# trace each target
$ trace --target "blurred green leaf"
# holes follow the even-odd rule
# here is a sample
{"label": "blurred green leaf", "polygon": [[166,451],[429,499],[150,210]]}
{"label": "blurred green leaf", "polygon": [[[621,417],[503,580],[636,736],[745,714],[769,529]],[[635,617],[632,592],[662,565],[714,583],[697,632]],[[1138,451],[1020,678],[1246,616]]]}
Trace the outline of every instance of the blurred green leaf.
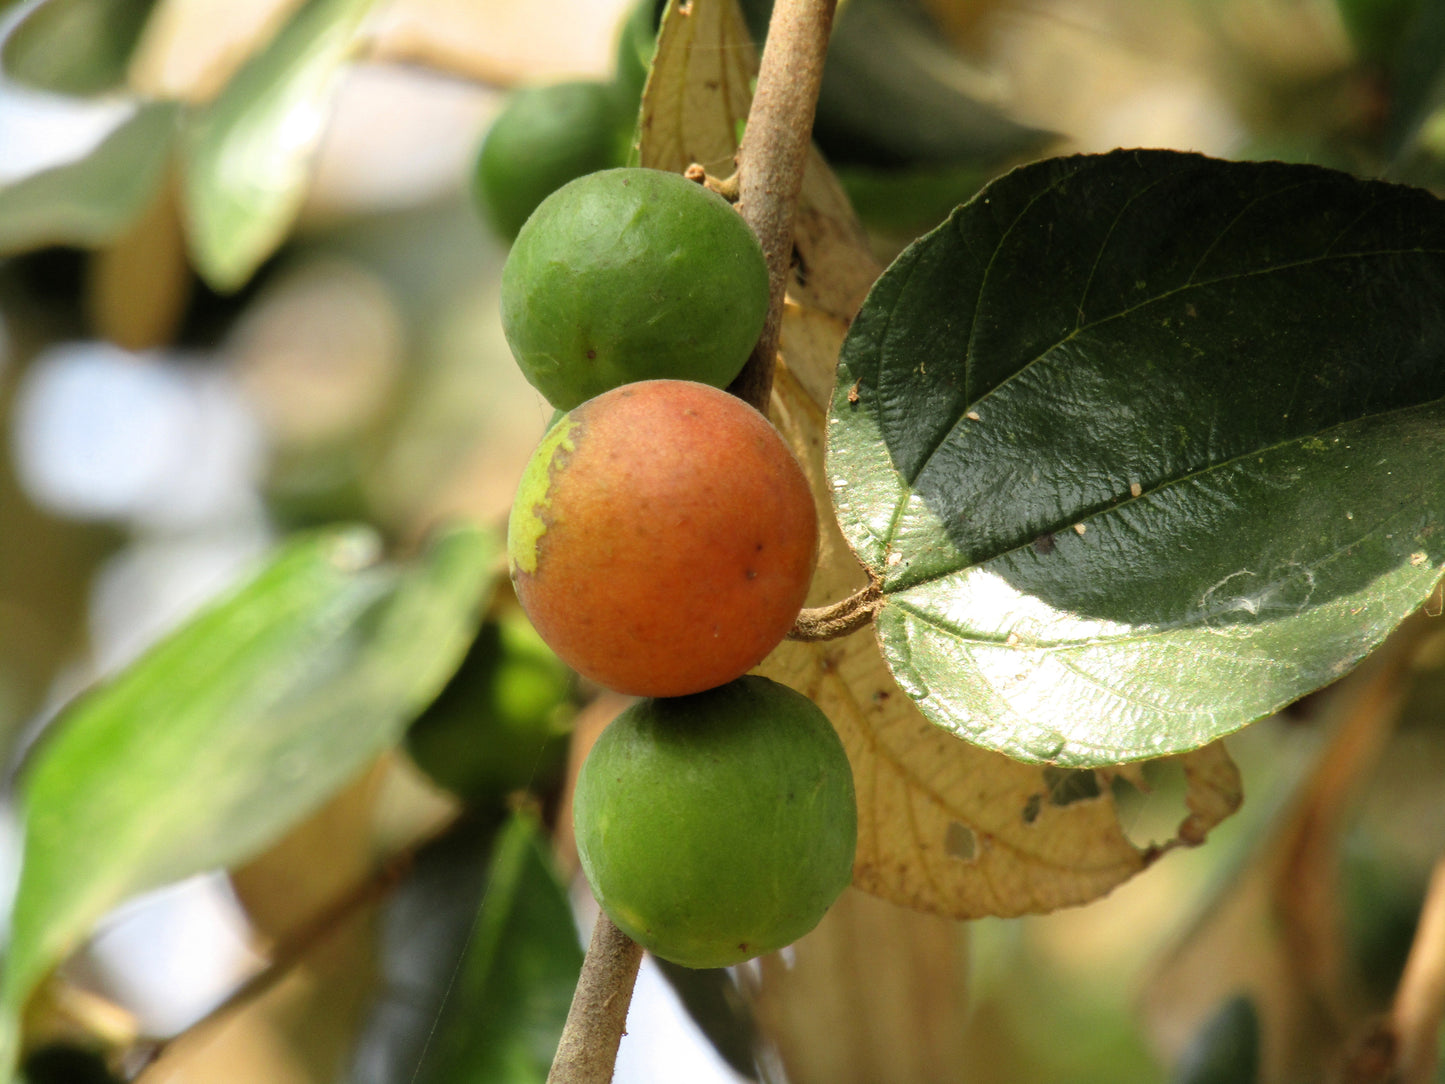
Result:
{"label": "blurred green leaf", "polygon": [[1171,1078],[1172,1084],[1254,1084],[1259,1078],[1260,1050],[1260,1023],[1253,1003],[1248,997],[1240,996],[1227,1001],[1200,1030],[1184,1053]]}
{"label": "blurred green leaf", "polygon": [[757,1024],[729,970],[725,968],[690,968],[656,957],[652,958],[687,1012],[716,1052],[743,1081],[761,1080],[755,1053],[763,1047]]}
{"label": "blurred green leaf", "polygon": [[1445,4],[1433,3],[1422,6],[1408,25],[1390,58],[1389,73],[1391,96],[1387,153],[1390,160],[1389,175],[1393,178],[1445,188]]}
{"label": "blurred green leaf", "polygon": [[1336,0],[1342,23],[1360,55],[1366,59],[1374,61],[1387,60],[1397,52],[1412,20],[1422,8],[1424,0]]}
{"label": "blurred green leaf", "polygon": [[22,777],[20,805],[25,825],[23,861],[0,995],[8,1027],[0,1076],[14,1064],[16,1019],[37,982],[78,945],[105,911],[135,893],[255,855],[341,788],[391,743],[448,679],[473,635],[496,572],[500,543],[491,533],[462,527],[443,535],[411,566],[377,562],[378,540],[368,530],[350,529],[309,536],[289,545],[252,581],[175,632],[123,673],[73,704],[52,726]]}
{"label": "blurred green leaf", "polygon": [[0,255],[60,244],[94,248],[117,238],[143,210],[163,180],[176,129],[176,107],[168,102],[144,104],[87,156],[0,187]]}
{"label": "blurred green leaf", "polygon": [[914,236],[937,225],[952,211],[970,198],[993,176],[993,172],[971,165],[950,168],[904,169],[880,169],[864,166],[841,166],[834,170],[859,216],[871,229],[904,233]]}
{"label": "blurred green leaf", "polygon": [[1093,767],[1197,748],[1342,675],[1432,592],[1445,561],[1445,269],[1445,205],[1426,193],[1304,165],[1228,162],[1151,150],[1048,160],[999,179],[894,262],[867,299],[843,348],[830,428],[830,471],[843,531],[886,595],[876,632],[898,682],[934,722],[978,744],[1024,760]]}
{"label": "blurred green leaf", "polygon": [[130,56],[156,0],[47,0],[30,6],[18,19],[0,46],[0,71],[11,80],[62,94],[89,95],[103,93],[124,84]]}
{"label": "blurred green leaf", "polygon": [[308,0],[274,40],[242,68],[216,100],[200,110],[187,131],[183,147],[184,200],[194,263],[212,287],[224,293],[239,288],[285,238],[304,199],[314,156],[323,134],[343,68],[357,46],[357,30],[375,0]]}
{"label": "blurred green leaf", "polygon": [[831,162],[889,167],[974,165],[982,169],[1038,151],[1055,137],[1017,122],[984,99],[981,89],[970,94],[968,87],[984,85],[984,77],[948,46],[941,33],[915,4],[893,0],[852,0],[841,9],[830,41],[813,134]]}
{"label": "blurred green leaf", "polygon": [[[939,27],[915,0],[852,0],[840,6],[830,39],[813,135],[832,165],[858,165],[884,169],[966,167],[990,173],[1003,163],[1036,152],[1056,137],[1015,121],[986,99],[988,77],[950,46]],[[756,41],[763,42],[773,6],[772,0],[741,0],[741,8]]]}
{"label": "blurred green leaf", "polygon": [[424,1059],[414,1078],[417,1084],[543,1084],[558,1043],[584,956],[565,891],[554,872],[545,841],[529,818],[515,815],[496,837],[486,886],[469,942]]}

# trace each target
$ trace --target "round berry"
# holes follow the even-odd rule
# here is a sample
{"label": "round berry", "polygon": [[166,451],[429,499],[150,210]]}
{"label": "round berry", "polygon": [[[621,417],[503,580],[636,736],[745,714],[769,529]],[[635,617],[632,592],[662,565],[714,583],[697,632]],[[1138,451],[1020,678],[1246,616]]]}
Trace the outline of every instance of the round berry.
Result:
{"label": "round berry", "polygon": [[525,469],[509,522],[509,560],[517,595],[537,631],[562,659],[586,677],[625,694],[676,697],[724,684],[758,664],[790,629],[805,598],[816,562],[817,519],[809,485],[795,457],[766,418],[739,399],[707,385],[671,380],[629,384],[590,400],[555,423]]}

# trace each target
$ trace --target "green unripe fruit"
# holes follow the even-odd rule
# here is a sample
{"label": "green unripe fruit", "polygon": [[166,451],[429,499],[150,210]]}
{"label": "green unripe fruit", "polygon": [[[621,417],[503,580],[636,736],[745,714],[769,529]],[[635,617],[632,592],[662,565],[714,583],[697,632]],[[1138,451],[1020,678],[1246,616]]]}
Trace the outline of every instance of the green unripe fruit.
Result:
{"label": "green unripe fruit", "polygon": [[640,701],[622,713],[604,730],[579,773],[574,800],[574,822],[580,861],[600,905],[624,933],[663,959],[694,968],[727,966],[784,947],[810,931],[849,883],[856,845],[857,817],[851,770],[840,740],[822,711],[808,698],[768,679],[750,675],[713,690],[685,697]]}
{"label": "green unripe fruit", "polygon": [[405,745],[414,762],[436,783],[475,804],[500,806],[510,793],[524,788],[544,789],[556,781],[565,762],[572,676],[518,610],[484,623],[457,672],[439,696],[409,728]]}
{"label": "green unripe fruit", "polygon": [[507,240],[513,239],[531,214],[548,195],[575,178],[623,163],[635,116],[621,109],[616,90],[601,82],[581,81],[524,88],[514,91],[487,134],[479,152],[474,179],[474,195],[485,218]]}
{"label": "green unripe fruit", "polygon": [[750,228],[723,198],[682,176],[648,169],[614,169],[578,178],[544,200],[518,235],[502,273],[501,310],[504,333],[525,376],[556,407],[566,410],[615,387],[647,379],[673,378],[726,387],[742,368],[761,332],[769,300],[768,271],[759,245]]}

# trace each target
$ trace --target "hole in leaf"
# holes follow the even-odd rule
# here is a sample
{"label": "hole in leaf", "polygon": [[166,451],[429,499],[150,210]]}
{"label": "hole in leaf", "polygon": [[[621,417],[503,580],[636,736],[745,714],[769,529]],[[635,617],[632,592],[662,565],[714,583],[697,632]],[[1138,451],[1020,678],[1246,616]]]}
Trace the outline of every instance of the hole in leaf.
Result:
{"label": "hole in leaf", "polygon": [[1063,807],[1079,801],[1098,798],[1102,792],[1095,771],[1088,769],[1065,769],[1053,767],[1047,767],[1042,770],[1047,789],[1047,797],[1051,805]]}

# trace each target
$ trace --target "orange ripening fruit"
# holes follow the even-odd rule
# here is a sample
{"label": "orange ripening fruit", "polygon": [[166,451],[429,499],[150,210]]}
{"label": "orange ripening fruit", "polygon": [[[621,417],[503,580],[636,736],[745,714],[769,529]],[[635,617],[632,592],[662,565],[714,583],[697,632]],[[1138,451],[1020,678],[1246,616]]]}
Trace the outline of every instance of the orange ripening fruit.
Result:
{"label": "orange ripening fruit", "polygon": [[797,460],[768,420],[741,400],[710,386],[686,381],[656,380],[624,385],[587,401],[554,423],[524,472],[509,522],[509,562],[518,597],[538,632],[558,656],[584,676],[621,693],[657,697],[686,695],[723,685],[758,664],[788,633],[802,605],[817,561],[817,519],[810,489]]}

